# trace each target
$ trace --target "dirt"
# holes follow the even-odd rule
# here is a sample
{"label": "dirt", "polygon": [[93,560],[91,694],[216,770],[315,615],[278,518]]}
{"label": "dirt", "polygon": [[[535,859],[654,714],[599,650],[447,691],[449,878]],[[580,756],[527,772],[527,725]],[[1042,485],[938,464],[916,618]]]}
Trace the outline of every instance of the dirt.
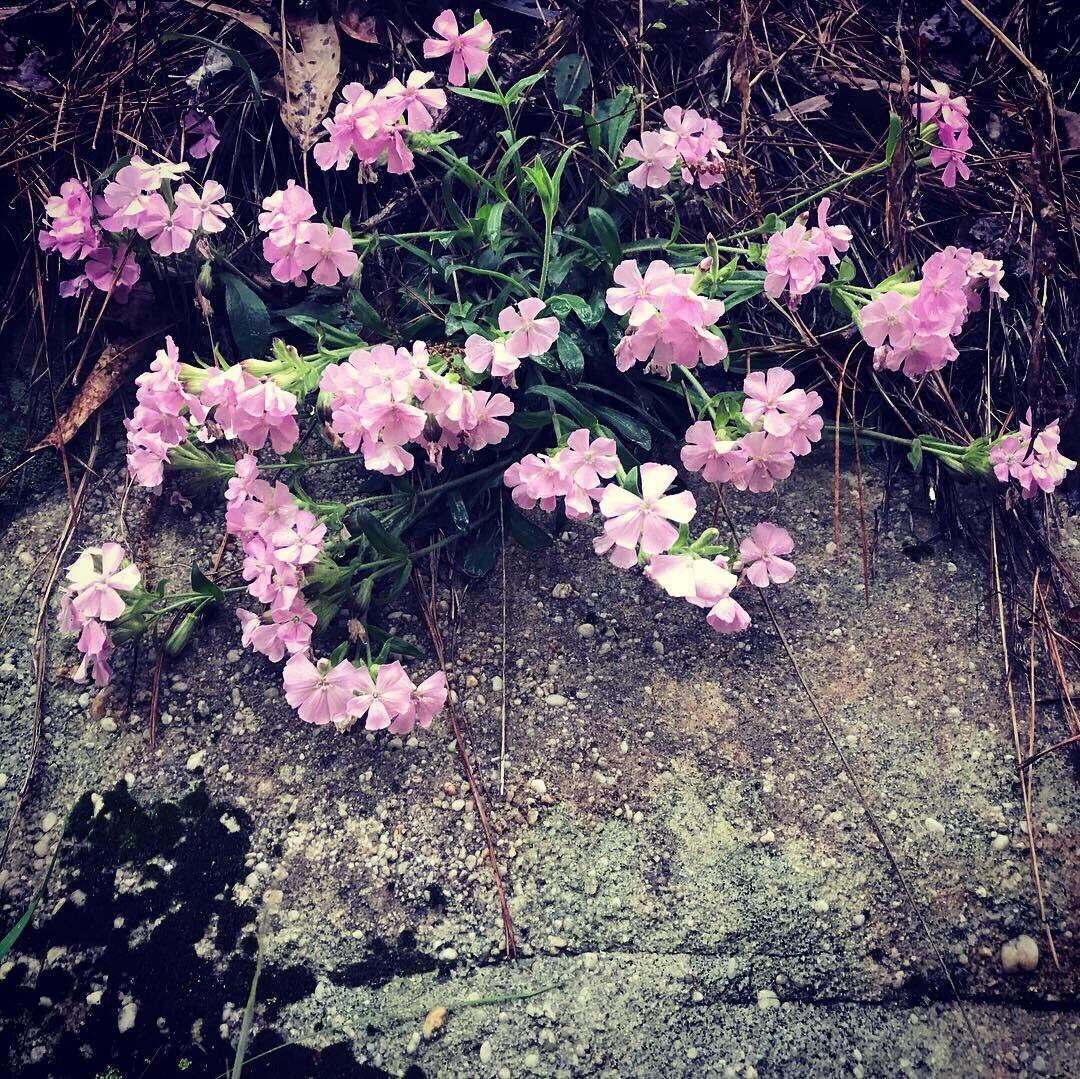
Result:
{"label": "dirt", "polygon": [[[895,481],[887,503],[873,462],[867,480],[867,523],[876,545],[866,601],[853,474],[843,471],[844,526],[839,552],[832,549],[832,470],[824,460],[803,465],[777,495],[728,501],[739,526],[774,519],[796,537],[797,579],[768,597],[800,673],[850,766],[850,775],[813,708],[759,597],[747,599],[755,626],[741,637],[717,638],[698,613],[593,556],[581,525],[540,556],[507,545],[506,629],[500,575],[443,593],[442,611],[471,746],[491,805],[520,958],[509,964],[483,840],[445,718],[408,740],[306,728],[281,699],[277,669],[241,650],[232,611],[223,611],[164,673],[156,747],[148,732],[152,654],[127,647],[104,702],[67,680],[72,643],[51,632],[42,750],[31,801],[2,874],[5,924],[14,923],[43,877],[66,814],[72,814],[45,902],[0,971],[0,1056],[13,1076],[225,1075],[261,949],[254,1031],[243,1075],[613,1076],[1078,1074],[1077,830],[1080,816],[1074,761],[1061,752],[1039,762],[1035,786],[1036,845],[1060,969],[1052,961],[1031,886],[1008,712],[984,566],[941,535],[916,482]],[[32,710],[35,567],[52,546],[67,511],[63,495],[20,514],[7,528],[0,586],[11,613],[0,640],[0,800],[8,817],[28,761]],[[75,544],[125,537],[141,552],[145,571],[180,584],[192,557],[208,566],[222,537],[214,502],[126,501],[115,468],[94,489]],[[1035,970],[1005,973],[1000,948],[1025,933],[1039,944]],[[422,622],[406,600],[386,621],[426,647]],[[917,917],[870,824],[873,813],[916,903]],[[1050,702],[1036,716],[1049,741],[1062,722]]]}

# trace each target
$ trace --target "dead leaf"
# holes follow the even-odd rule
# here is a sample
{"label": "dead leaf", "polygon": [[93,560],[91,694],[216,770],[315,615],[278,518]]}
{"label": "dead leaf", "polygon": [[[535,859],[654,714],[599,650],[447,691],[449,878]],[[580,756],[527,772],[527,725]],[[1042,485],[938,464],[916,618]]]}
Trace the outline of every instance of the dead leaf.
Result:
{"label": "dead leaf", "polygon": [[426,1017],[423,1026],[423,1034],[425,1038],[430,1039],[445,1025],[448,1015],[448,1009],[444,1006],[437,1006],[432,1008]]}
{"label": "dead leaf", "polygon": [[362,43],[378,44],[375,19],[372,15],[363,15],[363,10],[367,5],[354,5],[350,4],[348,8],[340,13],[338,17],[338,27],[351,38]]}
{"label": "dead leaf", "polygon": [[276,41],[272,34],[270,24],[260,16],[244,12],[225,4],[215,3],[208,3],[203,0],[187,0],[188,3],[202,10],[207,10],[230,18],[261,36],[271,45],[277,45]]}
{"label": "dead leaf", "polygon": [[785,109],[779,111],[771,115],[771,119],[779,122],[792,120],[799,117],[826,111],[831,103],[831,99],[825,95],[816,95],[799,102]]}
{"label": "dead leaf", "polygon": [[125,374],[138,358],[139,350],[132,348],[121,350],[109,344],[101,353],[68,409],[60,418],[52,431],[28,452],[36,452],[48,447],[58,448],[68,443],[94,413],[109,399],[119,386]]}
{"label": "dead leaf", "polygon": [[305,152],[318,140],[322,121],[328,114],[330,104],[337,87],[340,73],[340,38],[334,22],[321,23],[313,19],[291,22],[288,27],[290,35],[298,40],[300,49],[287,48],[285,54],[285,90],[280,112],[282,121]]}

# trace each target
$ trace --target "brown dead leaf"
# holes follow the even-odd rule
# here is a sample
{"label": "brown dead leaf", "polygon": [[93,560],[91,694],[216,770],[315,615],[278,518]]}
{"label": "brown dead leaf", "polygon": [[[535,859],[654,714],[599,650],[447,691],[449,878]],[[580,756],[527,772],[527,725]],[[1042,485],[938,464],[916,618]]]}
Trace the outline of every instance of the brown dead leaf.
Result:
{"label": "brown dead leaf", "polygon": [[430,1010],[425,1019],[423,1026],[423,1034],[425,1038],[430,1039],[445,1025],[449,1012],[445,1006],[436,1006]]}
{"label": "brown dead leaf", "polygon": [[287,48],[285,55],[285,90],[280,112],[282,121],[305,152],[318,140],[322,120],[327,116],[340,74],[340,39],[335,22],[322,23],[312,19],[289,22],[289,34],[299,42],[299,49]]}
{"label": "brown dead leaf", "polygon": [[817,95],[801,101],[785,109],[779,111],[771,115],[772,120],[781,122],[788,121],[804,116],[827,111],[831,103],[831,99],[825,95]]}
{"label": "brown dead leaf", "polygon": [[271,32],[271,28],[268,22],[260,16],[244,12],[225,4],[215,3],[208,3],[203,0],[187,0],[188,3],[203,10],[207,10],[230,18],[261,36],[271,45],[276,44]]}
{"label": "brown dead leaf", "polygon": [[338,25],[342,32],[357,41],[370,44],[378,44],[375,17],[363,14],[368,4],[353,4],[348,5],[338,16]]}
{"label": "brown dead leaf", "polygon": [[139,352],[135,347],[121,350],[109,344],[99,356],[86,380],[79,389],[70,406],[47,436],[30,449],[32,453],[48,447],[58,448],[68,443],[87,421],[115,392],[127,371],[138,360]]}

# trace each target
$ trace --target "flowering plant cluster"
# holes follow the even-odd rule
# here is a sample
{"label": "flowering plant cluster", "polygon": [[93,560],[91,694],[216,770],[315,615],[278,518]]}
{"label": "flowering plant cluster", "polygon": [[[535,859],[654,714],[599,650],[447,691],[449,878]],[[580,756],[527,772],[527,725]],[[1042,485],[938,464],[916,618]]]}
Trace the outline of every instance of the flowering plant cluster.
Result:
{"label": "flowering plant cluster", "polygon": [[942,184],[948,188],[955,187],[958,175],[966,181],[970,176],[970,169],[966,162],[966,156],[973,144],[969,131],[969,109],[964,96],[953,97],[949,86],[943,82],[932,80],[930,89],[919,87],[921,101],[912,106],[912,114],[923,125],[934,125],[938,142],[930,148],[930,161],[933,166],[942,168]]}
{"label": "flowering plant cluster", "polygon": [[722,155],[730,152],[723,140],[723,129],[715,120],[703,116],[694,109],[683,109],[676,106],[666,109],[663,114],[664,125],[657,130],[644,131],[640,139],[628,142],[623,149],[623,158],[637,163],[627,176],[630,186],[657,189],[667,186],[675,169],[684,183],[706,189],[725,179],[726,164]]}
{"label": "flowering plant cluster", "polygon": [[[203,183],[201,191],[186,181],[173,190],[171,182],[184,174],[188,165],[165,163],[152,165],[137,156],[118,170],[99,196],[92,198],[84,185],[74,177],[62,185],[58,196],[51,196],[46,205],[46,227],[39,232],[38,241],[42,251],[57,251],[63,259],[84,262],[81,274],[60,284],[61,296],[75,296],[91,285],[123,302],[141,276],[141,268],[133,248],[137,239],[148,241],[151,252],[164,258],[186,252],[200,235],[212,235],[223,230],[233,211],[223,186],[213,179]],[[115,237],[115,241],[106,240],[105,233]]]}
{"label": "flowering plant cluster", "polygon": [[[719,241],[624,240],[632,188],[660,189],[681,176],[680,199],[695,200],[725,176],[723,129],[693,109],[668,108],[660,126],[629,140],[633,92],[583,108],[582,56],[553,87],[565,114],[582,118],[582,140],[528,157],[516,110],[546,70],[502,89],[489,65],[495,34],[486,19],[463,31],[446,10],[423,45],[426,58],[448,58],[450,91],[466,101],[498,106],[505,120],[497,153],[476,167],[449,148],[458,133],[434,130],[448,101],[427,72],[415,71],[374,91],[348,84],[313,153],[322,169],[407,173],[422,165],[440,169],[449,226],[385,235],[338,223],[295,179],[263,199],[256,219],[270,282],[233,264],[244,256],[200,241],[223,230],[232,210],[219,183],[173,185],[187,167],[132,160],[95,196],[74,180],[47,204],[41,247],[85,263],[85,280],[104,290],[130,291],[140,275],[132,244],[169,256],[199,245],[202,294],[213,294],[211,267],[220,261],[232,344],[206,362],[183,362],[171,336],[136,383],[134,411],[126,422],[129,476],[139,486],[157,491],[174,471],[224,485],[225,527],[235,557],[214,583],[193,567],[190,591],[147,590],[117,544],[85,550],[71,569],[61,615],[64,628],[78,633],[79,677],[108,682],[113,646],[167,617],[166,651],[182,649],[205,611],[234,594],[249,597],[237,611],[242,643],[281,667],[285,697],[305,723],[403,733],[429,725],[449,695],[442,670],[415,683],[401,661],[423,657],[414,644],[379,627],[379,610],[407,586],[417,558],[444,549],[465,574],[481,578],[499,557],[501,523],[522,546],[540,550],[552,537],[526,514],[538,510],[594,528],[593,549],[620,569],[638,568],[668,595],[704,609],[707,623],[720,634],[746,629],[748,589],[788,583],[796,573],[791,535],[767,520],[742,537],[694,527],[699,503],[655,445],[675,442],[683,469],[710,485],[758,495],[773,491],[828,432],[904,445],[917,468],[925,455],[960,475],[1017,484],[1025,499],[1052,492],[1076,464],[1061,453],[1057,420],[1035,432],[1033,420],[965,444],[825,424],[823,394],[785,367],[761,368],[752,353],[738,375],[730,371],[739,305],[783,300],[809,320],[829,305],[834,329],[869,347],[882,377],[927,378],[959,358],[958,338],[984,290],[994,302],[1005,302],[1002,264],[966,248],[948,247],[880,282],[857,283],[852,251],[866,240],[829,216],[838,190],[889,165],[903,126],[892,116],[884,159],[840,179],[744,232]],[[936,124],[938,142],[917,165],[943,167],[946,187],[967,174],[967,104],[936,82],[917,107],[918,120]],[[359,266],[391,244],[400,274],[394,296],[378,310],[362,296]],[[219,136],[211,117],[195,112],[184,119],[192,159],[212,155]],[[590,153],[600,182],[568,199],[561,189],[573,155]],[[338,487],[313,487],[320,468],[351,467]],[[321,287],[298,304],[267,306],[309,282]],[[344,621],[348,639],[322,643]],[[493,90],[471,84],[484,74]]]}
{"label": "flowering plant cluster", "polygon": [[985,284],[990,294],[1005,300],[1009,297],[1002,287],[1003,268],[1000,262],[965,248],[948,247],[931,256],[924,262],[920,279],[874,290],[874,296],[857,315],[862,338],[874,349],[875,368],[903,372],[912,378],[942,369],[959,355],[953,338],[961,332],[969,312],[980,309],[981,300],[977,290]]}

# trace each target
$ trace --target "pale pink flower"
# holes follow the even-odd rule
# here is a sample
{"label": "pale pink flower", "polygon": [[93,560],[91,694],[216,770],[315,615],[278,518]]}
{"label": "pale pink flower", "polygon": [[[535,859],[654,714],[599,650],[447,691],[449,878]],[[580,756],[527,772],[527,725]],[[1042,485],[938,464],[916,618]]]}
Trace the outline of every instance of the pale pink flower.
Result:
{"label": "pale pink flower", "polygon": [[725,634],[741,632],[748,628],[751,623],[750,617],[743,607],[735,600],[729,596],[721,600],[712,607],[706,619],[709,626],[716,632]]}
{"label": "pale pink flower", "polygon": [[542,318],[537,317],[546,306],[540,298],[526,298],[516,305],[504,308],[497,317],[500,330],[510,335],[507,344],[508,352],[519,358],[541,355],[548,351],[554,343],[560,331],[560,321],[554,316]]}
{"label": "pale pink flower", "polygon": [[514,411],[514,406],[509,397],[504,394],[492,394],[487,391],[479,390],[472,392],[471,398],[474,412],[472,425],[464,432],[469,447],[475,451],[500,443],[509,433],[509,426],[500,417],[510,416]]}
{"label": "pale pink flower", "polygon": [[851,229],[844,225],[832,226],[828,224],[827,215],[832,201],[828,198],[823,198],[819,203],[817,209],[817,227],[811,234],[819,253],[835,265],[839,263],[838,253],[844,253],[849,249],[853,236]]}
{"label": "pale pink flower", "polygon": [[877,348],[888,340],[894,347],[905,348],[909,346],[914,332],[914,321],[910,310],[911,300],[895,291],[887,291],[863,307],[858,316],[859,327],[863,338],[871,347]]}
{"label": "pale pink flower", "polygon": [[613,278],[617,287],[610,287],[606,293],[606,305],[617,315],[629,315],[629,323],[631,327],[637,326],[656,313],[663,301],[663,297],[676,288],[676,274],[672,267],[662,260],[651,261],[643,277],[635,260],[626,259],[614,269]]}
{"label": "pale pink flower", "polygon": [[273,662],[280,662],[287,654],[291,655],[307,651],[316,619],[315,613],[306,607],[301,597],[296,596],[291,606],[273,609],[264,619],[244,609],[238,609],[236,613],[242,627],[242,644],[264,655]]}
{"label": "pale pink flower", "polygon": [[349,277],[357,268],[359,260],[353,248],[352,238],[348,232],[338,226],[331,229],[320,223],[303,222],[296,229],[301,245],[297,252],[298,263],[305,270],[311,270],[312,281],[329,287],[338,283],[339,277]]}
{"label": "pale pink flower", "polygon": [[509,379],[520,365],[520,359],[512,354],[508,347],[508,338],[499,337],[494,341],[489,341],[478,334],[472,334],[466,339],[464,353],[466,366],[475,373],[481,373],[490,368],[491,375],[498,378]]}
{"label": "pale pink flower", "polygon": [[360,688],[360,671],[347,660],[343,660],[333,667],[325,657],[314,664],[306,653],[297,653],[288,660],[283,671],[283,682],[287,702],[295,709],[302,721],[318,725],[348,723],[355,692]]}
{"label": "pale pink flower", "polygon": [[713,607],[728,596],[737,583],[737,577],[727,569],[722,558],[713,560],[687,555],[671,555],[659,554],[653,556],[645,570],[645,574],[671,596],[685,599],[694,606]]}
{"label": "pale pink flower", "polygon": [[359,669],[356,695],[350,703],[350,715],[357,718],[366,716],[365,729],[374,731],[390,727],[399,716],[408,717],[414,707],[412,697],[414,686],[399,661],[381,664],[374,681],[366,668]]}
{"label": "pale pink flower", "polygon": [[623,147],[622,158],[638,162],[637,166],[629,173],[627,179],[632,186],[640,188],[661,188],[670,181],[670,171],[674,165],[678,154],[672,141],[659,132],[649,131],[643,133],[640,140],[632,140]]}
{"label": "pale pink flower", "polygon": [[315,215],[316,208],[310,194],[293,180],[289,180],[285,189],[279,190],[264,198],[262,204],[263,212],[258,215],[258,225],[261,230],[271,234],[276,245],[284,246],[293,241],[298,226]]}
{"label": "pale pink flower", "polygon": [[226,193],[225,189],[218,181],[208,180],[203,185],[201,194],[190,184],[183,184],[178,187],[175,196],[176,207],[173,216],[186,228],[194,231],[199,229],[208,234],[214,234],[224,230],[226,220],[233,216],[232,203],[221,201]]}
{"label": "pale pink flower", "polygon": [[791,553],[795,545],[788,531],[768,522],[762,522],[755,526],[750,535],[741,541],[739,553],[744,576],[752,584],[760,588],[767,587],[770,583],[783,584],[791,580],[797,571],[795,565],[781,556]]}
{"label": "pale pink flower", "polygon": [[664,494],[676,478],[676,470],[670,466],[650,462],[640,466],[641,497],[615,484],[606,486],[600,501],[600,511],[606,519],[604,532],[618,545],[627,548],[639,546],[643,554],[653,554],[668,550],[678,537],[678,530],[669,522],[688,523],[697,511],[693,495],[687,491],[671,495]]}
{"label": "pale pink flower", "polygon": [[451,55],[451,60],[448,79],[451,85],[462,86],[466,80],[466,71],[472,78],[482,73],[488,64],[490,50],[494,37],[490,23],[485,19],[463,32],[459,32],[457,20],[452,10],[446,9],[435,18],[433,28],[438,37],[425,39],[423,43],[423,53],[426,59]]}
{"label": "pale pink flower", "polygon": [[618,568],[628,569],[638,564],[638,550],[634,546],[626,547],[619,544],[609,535],[605,532],[594,538],[593,545],[595,553],[601,556],[606,556],[610,562]]}
{"label": "pale pink flower", "polygon": [[745,434],[732,452],[741,467],[732,477],[732,484],[739,490],[749,490],[754,493],[765,493],[773,489],[777,480],[787,479],[794,467],[794,458],[785,439],[762,431]]}
{"label": "pale pink flower", "polygon": [[163,197],[155,192],[148,196],[148,204],[141,216],[137,228],[138,233],[142,238],[151,240],[151,249],[157,254],[164,257],[180,253],[187,250],[193,239],[191,228],[185,227],[186,215],[178,209],[170,210]]}
{"label": "pale pink flower", "polygon": [[772,234],[767,243],[765,262],[766,275],[764,285],[765,293],[776,300],[786,289],[789,293],[789,302],[793,304],[802,296],[810,292],[821,280],[824,274],[824,264],[814,237],[800,220],[783,230]]}
{"label": "pale pink flower", "polygon": [[709,483],[720,484],[730,481],[735,470],[741,467],[741,462],[731,454],[737,445],[736,441],[718,436],[710,420],[702,420],[694,423],[687,430],[684,437],[685,444],[680,451],[680,457],[683,465],[688,471],[701,472],[704,479]]}
{"label": "pale pink flower", "polygon": [[968,121],[969,109],[965,97],[953,97],[947,84],[937,80],[931,80],[932,90],[919,85],[918,92],[922,101],[912,106],[912,114],[922,123],[927,123],[940,112],[942,120],[946,126],[957,128],[965,127]]}
{"label": "pale pink flower", "polygon": [[566,446],[559,453],[556,459],[558,469],[566,478],[568,483],[589,492],[596,490],[602,479],[610,479],[618,472],[619,464],[615,439],[601,436],[591,441],[588,429],[581,428],[572,432],[568,437]]}
{"label": "pale pink flower", "polygon": [[448,687],[445,673],[440,669],[411,690],[411,709],[402,713],[390,724],[390,733],[410,733],[417,724],[423,728],[429,727],[433,719],[443,708],[448,696]]}
{"label": "pale pink flower", "polygon": [[104,622],[114,621],[123,614],[126,604],[120,593],[132,591],[139,586],[141,579],[140,570],[133,564],[123,565],[127,554],[121,545],[110,542],[98,547],[86,548],[67,571],[67,576],[73,595],[72,604],[79,617],[85,620],[95,619]]}
{"label": "pale pink flower", "polygon": [[327,527],[317,519],[315,515],[305,510],[299,510],[288,527],[277,530],[270,536],[275,558],[282,562],[298,567],[308,564],[316,558],[321,550]]}
{"label": "pale pink flower", "polygon": [[742,407],[742,415],[751,426],[761,422],[764,430],[769,434],[784,437],[791,431],[791,422],[786,414],[790,406],[796,406],[804,392],[794,388],[795,376],[784,367],[772,367],[766,372],[752,372],[745,377],[743,387],[745,397]]}
{"label": "pale pink flower", "polygon": [[794,404],[788,404],[786,415],[791,424],[791,429],[786,437],[790,452],[796,456],[803,456],[811,452],[812,444],[820,440],[823,427],[823,419],[818,413],[824,403],[822,397],[815,391],[802,392],[800,397]]}
{"label": "pale pink flower", "polygon": [[426,84],[434,77],[430,72],[412,71],[404,85],[395,77],[387,83],[382,92],[388,100],[396,100],[407,110],[407,121],[409,129],[416,132],[432,130],[433,122],[431,113],[445,109],[447,101],[445,92],[437,88],[427,89]]}
{"label": "pale pink flower", "polygon": [[110,681],[112,673],[108,660],[113,649],[113,644],[106,628],[95,620],[89,620],[84,625],[77,643],[77,649],[83,654],[83,658],[71,679],[78,683],[84,683],[90,673],[96,685],[103,686]]}

